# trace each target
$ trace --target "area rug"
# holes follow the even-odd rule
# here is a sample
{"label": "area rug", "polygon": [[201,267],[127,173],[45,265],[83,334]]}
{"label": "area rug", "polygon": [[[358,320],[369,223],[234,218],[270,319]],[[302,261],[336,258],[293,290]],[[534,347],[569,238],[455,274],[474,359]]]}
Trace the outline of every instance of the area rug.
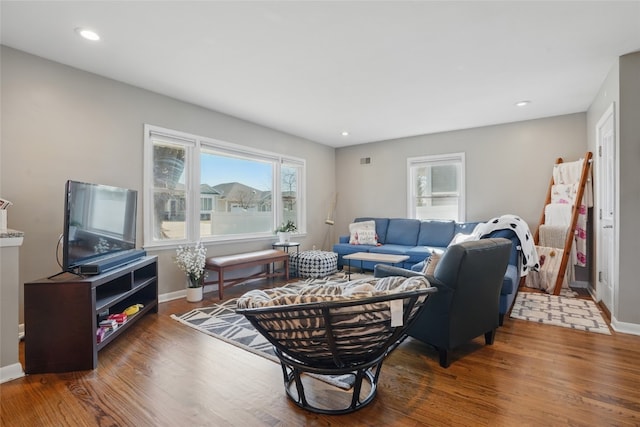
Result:
{"label": "area rug", "polygon": [[[280,363],[274,352],[272,344],[257,331],[243,315],[235,314],[236,298],[208,307],[197,308],[181,315],[171,315],[172,318],[192,328],[273,361]],[[348,374],[344,375],[310,375],[327,383],[346,390],[351,388],[354,382],[354,375]],[[306,282],[299,282],[287,286],[298,286],[302,283],[306,285]]]}
{"label": "area rug", "polygon": [[527,292],[519,292],[513,306],[510,317],[529,321],[586,331],[610,335],[611,333],[606,323],[594,302],[590,300]]}

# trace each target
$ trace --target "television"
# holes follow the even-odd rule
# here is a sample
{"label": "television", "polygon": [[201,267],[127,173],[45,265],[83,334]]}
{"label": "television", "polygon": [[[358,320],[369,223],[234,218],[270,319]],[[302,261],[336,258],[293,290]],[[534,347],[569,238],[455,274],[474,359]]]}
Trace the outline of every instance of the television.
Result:
{"label": "television", "polygon": [[144,256],[146,252],[136,249],[136,225],[137,191],[105,185],[87,183],[70,180],[65,185],[65,201],[63,243],[63,270],[78,274],[98,274]]}

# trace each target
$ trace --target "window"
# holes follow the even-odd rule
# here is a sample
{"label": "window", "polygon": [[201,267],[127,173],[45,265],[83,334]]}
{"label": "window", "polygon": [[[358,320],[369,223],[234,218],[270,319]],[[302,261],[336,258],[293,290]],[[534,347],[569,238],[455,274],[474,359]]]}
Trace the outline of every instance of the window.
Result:
{"label": "window", "polygon": [[305,165],[304,160],[261,151],[246,147],[146,125],[145,130],[145,198],[145,246],[173,243],[260,238],[272,237],[277,225],[288,220],[294,221],[300,232],[304,232],[303,194]]}
{"label": "window", "polygon": [[301,199],[299,189],[298,187],[303,170],[302,165],[291,162],[287,163],[286,162],[282,164],[281,171],[281,202],[283,210],[282,222],[286,222],[290,220],[297,224],[301,223],[298,219],[300,210],[299,201]]}
{"label": "window", "polygon": [[408,158],[408,217],[419,219],[449,219],[464,222],[465,212],[464,202],[465,198],[464,189],[464,153],[456,153],[452,154]]}

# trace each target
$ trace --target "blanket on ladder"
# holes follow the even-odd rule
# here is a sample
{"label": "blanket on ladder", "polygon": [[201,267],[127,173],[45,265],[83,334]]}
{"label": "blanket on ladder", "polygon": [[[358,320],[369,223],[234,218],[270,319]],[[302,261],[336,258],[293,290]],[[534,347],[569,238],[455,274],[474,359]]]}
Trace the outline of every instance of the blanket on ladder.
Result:
{"label": "blanket on ladder", "polygon": [[[551,201],[552,204],[566,204],[570,206],[575,204],[583,166],[585,160],[582,158],[577,161],[557,164],[554,166],[553,173],[554,186],[552,186]],[[589,169],[588,176],[585,186],[584,193],[581,202],[577,207],[578,211],[578,218],[575,233],[575,250],[573,260],[573,264],[580,266],[586,266],[587,250],[587,222],[588,208],[593,206],[593,192],[591,178],[591,169]],[[566,226],[570,226],[570,221],[567,221]]]}

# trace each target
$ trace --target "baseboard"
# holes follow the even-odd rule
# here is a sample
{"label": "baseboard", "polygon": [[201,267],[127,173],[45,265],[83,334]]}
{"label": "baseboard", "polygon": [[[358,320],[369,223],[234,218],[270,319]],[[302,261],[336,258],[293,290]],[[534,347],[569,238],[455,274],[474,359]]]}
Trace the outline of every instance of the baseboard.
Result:
{"label": "baseboard", "polygon": [[589,288],[589,282],[585,281],[573,281],[570,285],[571,288]]}
{"label": "baseboard", "polygon": [[171,301],[177,299],[186,297],[186,289],[178,291],[177,291],[161,294],[158,295],[158,299],[159,303],[161,303]]}
{"label": "baseboard", "polygon": [[635,324],[623,322],[618,321],[614,316],[612,316],[610,325],[616,332],[634,335],[640,336],[640,324]]}
{"label": "baseboard", "polygon": [[21,363],[16,363],[11,365],[0,367],[0,383],[3,383],[20,378],[25,376]]}
{"label": "baseboard", "polygon": [[[186,298],[186,289],[182,289],[184,290],[177,291],[161,294],[159,294],[158,299],[159,303],[167,302],[170,301],[182,298]],[[218,285],[214,284],[209,285],[205,285],[204,289],[204,293],[206,293],[218,290]]]}

